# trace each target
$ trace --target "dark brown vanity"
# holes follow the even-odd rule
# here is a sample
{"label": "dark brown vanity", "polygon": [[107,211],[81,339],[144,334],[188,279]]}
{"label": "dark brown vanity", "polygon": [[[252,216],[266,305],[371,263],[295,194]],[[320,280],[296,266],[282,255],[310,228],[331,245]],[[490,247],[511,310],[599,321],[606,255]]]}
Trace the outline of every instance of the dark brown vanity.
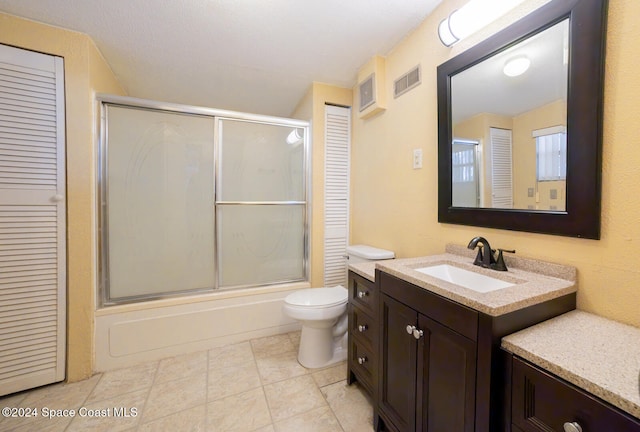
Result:
{"label": "dark brown vanity", "polygon": [[[526,259],[511,259],[509,264],[516,266],[508,273],[473,267],[473,251],[466,255],[446,254],[413,259],[392,260],[379,263],[375,273],[375,282],[353,271],[349,272],[349,338],[348,383],[356,381],[371,395],[374,406],[374,420],[377,430],[404,431],[482,431],[505,430],[508,419],[503,415],[508,378],[505,374],[507,357],[499,348],[502,337],[575,308],[575,273],[569,272],[566,280],[519,269],[517,263],[530,264]],[[443,263],[493,276],[501,272],[500,278],[513,282],[512,287],[490,293],[475,293],[455,285],[440,281],[419,272],[419,267],[439,265]],[[464,248],[449,246],[448,250],[461,252]],[[551,273],[558,277],[555,267],[551,266]]]}

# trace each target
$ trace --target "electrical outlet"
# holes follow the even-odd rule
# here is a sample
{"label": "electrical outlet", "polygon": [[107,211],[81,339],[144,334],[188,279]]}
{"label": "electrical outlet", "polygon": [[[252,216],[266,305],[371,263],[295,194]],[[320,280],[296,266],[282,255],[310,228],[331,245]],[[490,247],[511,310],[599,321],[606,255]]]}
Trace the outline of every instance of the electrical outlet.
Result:
{"label": "electrical outlet", "polygon": [[413,169],[421,169],[423,164],[423,156],[422,149],[414,149],[413,152]]}

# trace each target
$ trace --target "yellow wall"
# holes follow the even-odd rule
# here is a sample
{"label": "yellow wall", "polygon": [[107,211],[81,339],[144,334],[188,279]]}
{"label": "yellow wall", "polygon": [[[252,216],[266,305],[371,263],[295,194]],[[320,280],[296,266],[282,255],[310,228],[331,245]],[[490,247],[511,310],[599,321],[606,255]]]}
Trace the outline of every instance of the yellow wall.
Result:
{"label": "yellow wall", "polygon": [[[367,120],[354,119],[352,155],[352,243],[366,243],[393,250],[402,258],[443,252],[446,243],[466,244],[475,235],[487,236],[494,247],[516,248],[518,255],[577,266],[579,277],[578,308],[640,327],[640,222],[640,193],[636,193],[640,179],[640,150],[637,145],[637,120],[640,116],[640,80],[636,71],[640,69],[640,26],[635,22],[640,13],[640,3],[635,0],[610,1],[607,35],[604,110],[602,214],[602,237],[599,241],[437,223],[437,132],[436,67],[544,2],[537,0],[528,0],[507,16],[452,48],[441,46],[437,34],[437,23],[463,4],[464,0],[447,0],[386,57],[387,91],[391,91],[393,80],[418,63],[422,65],[422,84],[398,99],[389,98],[386,112]],[[412,152],[413,148],[423,148],[424,169],[412,170]]]}
{"label": "yellow wall", "polygon": [[321,83],[313,83],[292,114],[292,118],[311,121],[312,141],[311,145],[312,185],[311,195],[312,199],[311,212],[311,255],[310,259],[311,271],[311,287],[323,287],[324,249],[324,150],[325,128],[325,104],[348,106],[352,103],[353,93],[351,89],[345,89]]}
{"label": "yellow wall", "polygon": [[96,270],[95,249],[95,156],[96,150],[94,92],[118,94],[125,93],[90,38],[83,34],[41,24],[0,13],[0,43],[64,57],[66,113],[67,206],[68,302],[67,317],[68,326],[67,347],[67,381],[76,381],[92,375]]}
{"label": "yellow wall", "polygon": [[[566,181],[551,181],[537,182],[536,141],[532,136],[532,131],[560,125],[566,126],[566,101],[559,100],[514,117],[513,122],[513,152],[514,194],[514,208],[521,208],[526,209],[531,205],[534,209],[549,210],[552,205],[558,210],[565,210],[566,188]],[[528,188],[536,188],[536,182],[539,193],[538,203],[535,197],[528,197]],[[557,199],[553,200],[549,197],[551,188],[557,189],[558,193]]]}

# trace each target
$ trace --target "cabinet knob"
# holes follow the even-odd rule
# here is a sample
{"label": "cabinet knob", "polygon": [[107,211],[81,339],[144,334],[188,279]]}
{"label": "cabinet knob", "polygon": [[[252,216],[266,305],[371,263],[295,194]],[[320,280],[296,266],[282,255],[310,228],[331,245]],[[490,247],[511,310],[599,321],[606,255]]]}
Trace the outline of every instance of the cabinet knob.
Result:
{"label": "cabinet knob", "polygon": [[565,422],[563,426],[564,432],[582,432],[583,430],[580,425],[576,422]]}
{"label": "cabinet knob", "polygon": [[406,332],[411,335],[411,333],[412,335],[415,329],[416,331],[416,327],[412,325],[407,325],[406,328]]}
{"label": "cabinet knob", "polygon": [[358,362],[361,366],[362,365],[368,361],[367,357],[358,357]]}
{"label": "cabinet knob", "polygon": [[368,295],[368,291],[359,291],[358,293],[358,297],[361,298],[363,298]]}
{"label": "cabinet knob", "polygon": [[424,335],[423,330],[420,330],[416,328],[413,331],[413,335],[415,339],[419,339]]}
{"label": "cabinet knob", "polygon": [[368,329],[368,325],[366,324],[362,325],[358,325],[358,331],[360,332],[364,332]]}

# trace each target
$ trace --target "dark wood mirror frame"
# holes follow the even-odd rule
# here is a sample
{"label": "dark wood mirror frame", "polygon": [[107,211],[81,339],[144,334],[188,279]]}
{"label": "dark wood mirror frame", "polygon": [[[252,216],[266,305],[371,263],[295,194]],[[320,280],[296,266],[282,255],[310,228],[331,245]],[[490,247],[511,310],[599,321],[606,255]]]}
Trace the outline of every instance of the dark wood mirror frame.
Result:
{"label": "dark wood mirror frame", "polygon": [[[595,239],[600,239],[603,88],[607,0],[554,0],[515,23],[437,67],[438,117],[438,222]],[[512,209],[474,208],[452,207],[452,137],[451,77],[474,65],[569,17],[570,53],[567,104],[567,158],[566,211],[544,211]]]}

